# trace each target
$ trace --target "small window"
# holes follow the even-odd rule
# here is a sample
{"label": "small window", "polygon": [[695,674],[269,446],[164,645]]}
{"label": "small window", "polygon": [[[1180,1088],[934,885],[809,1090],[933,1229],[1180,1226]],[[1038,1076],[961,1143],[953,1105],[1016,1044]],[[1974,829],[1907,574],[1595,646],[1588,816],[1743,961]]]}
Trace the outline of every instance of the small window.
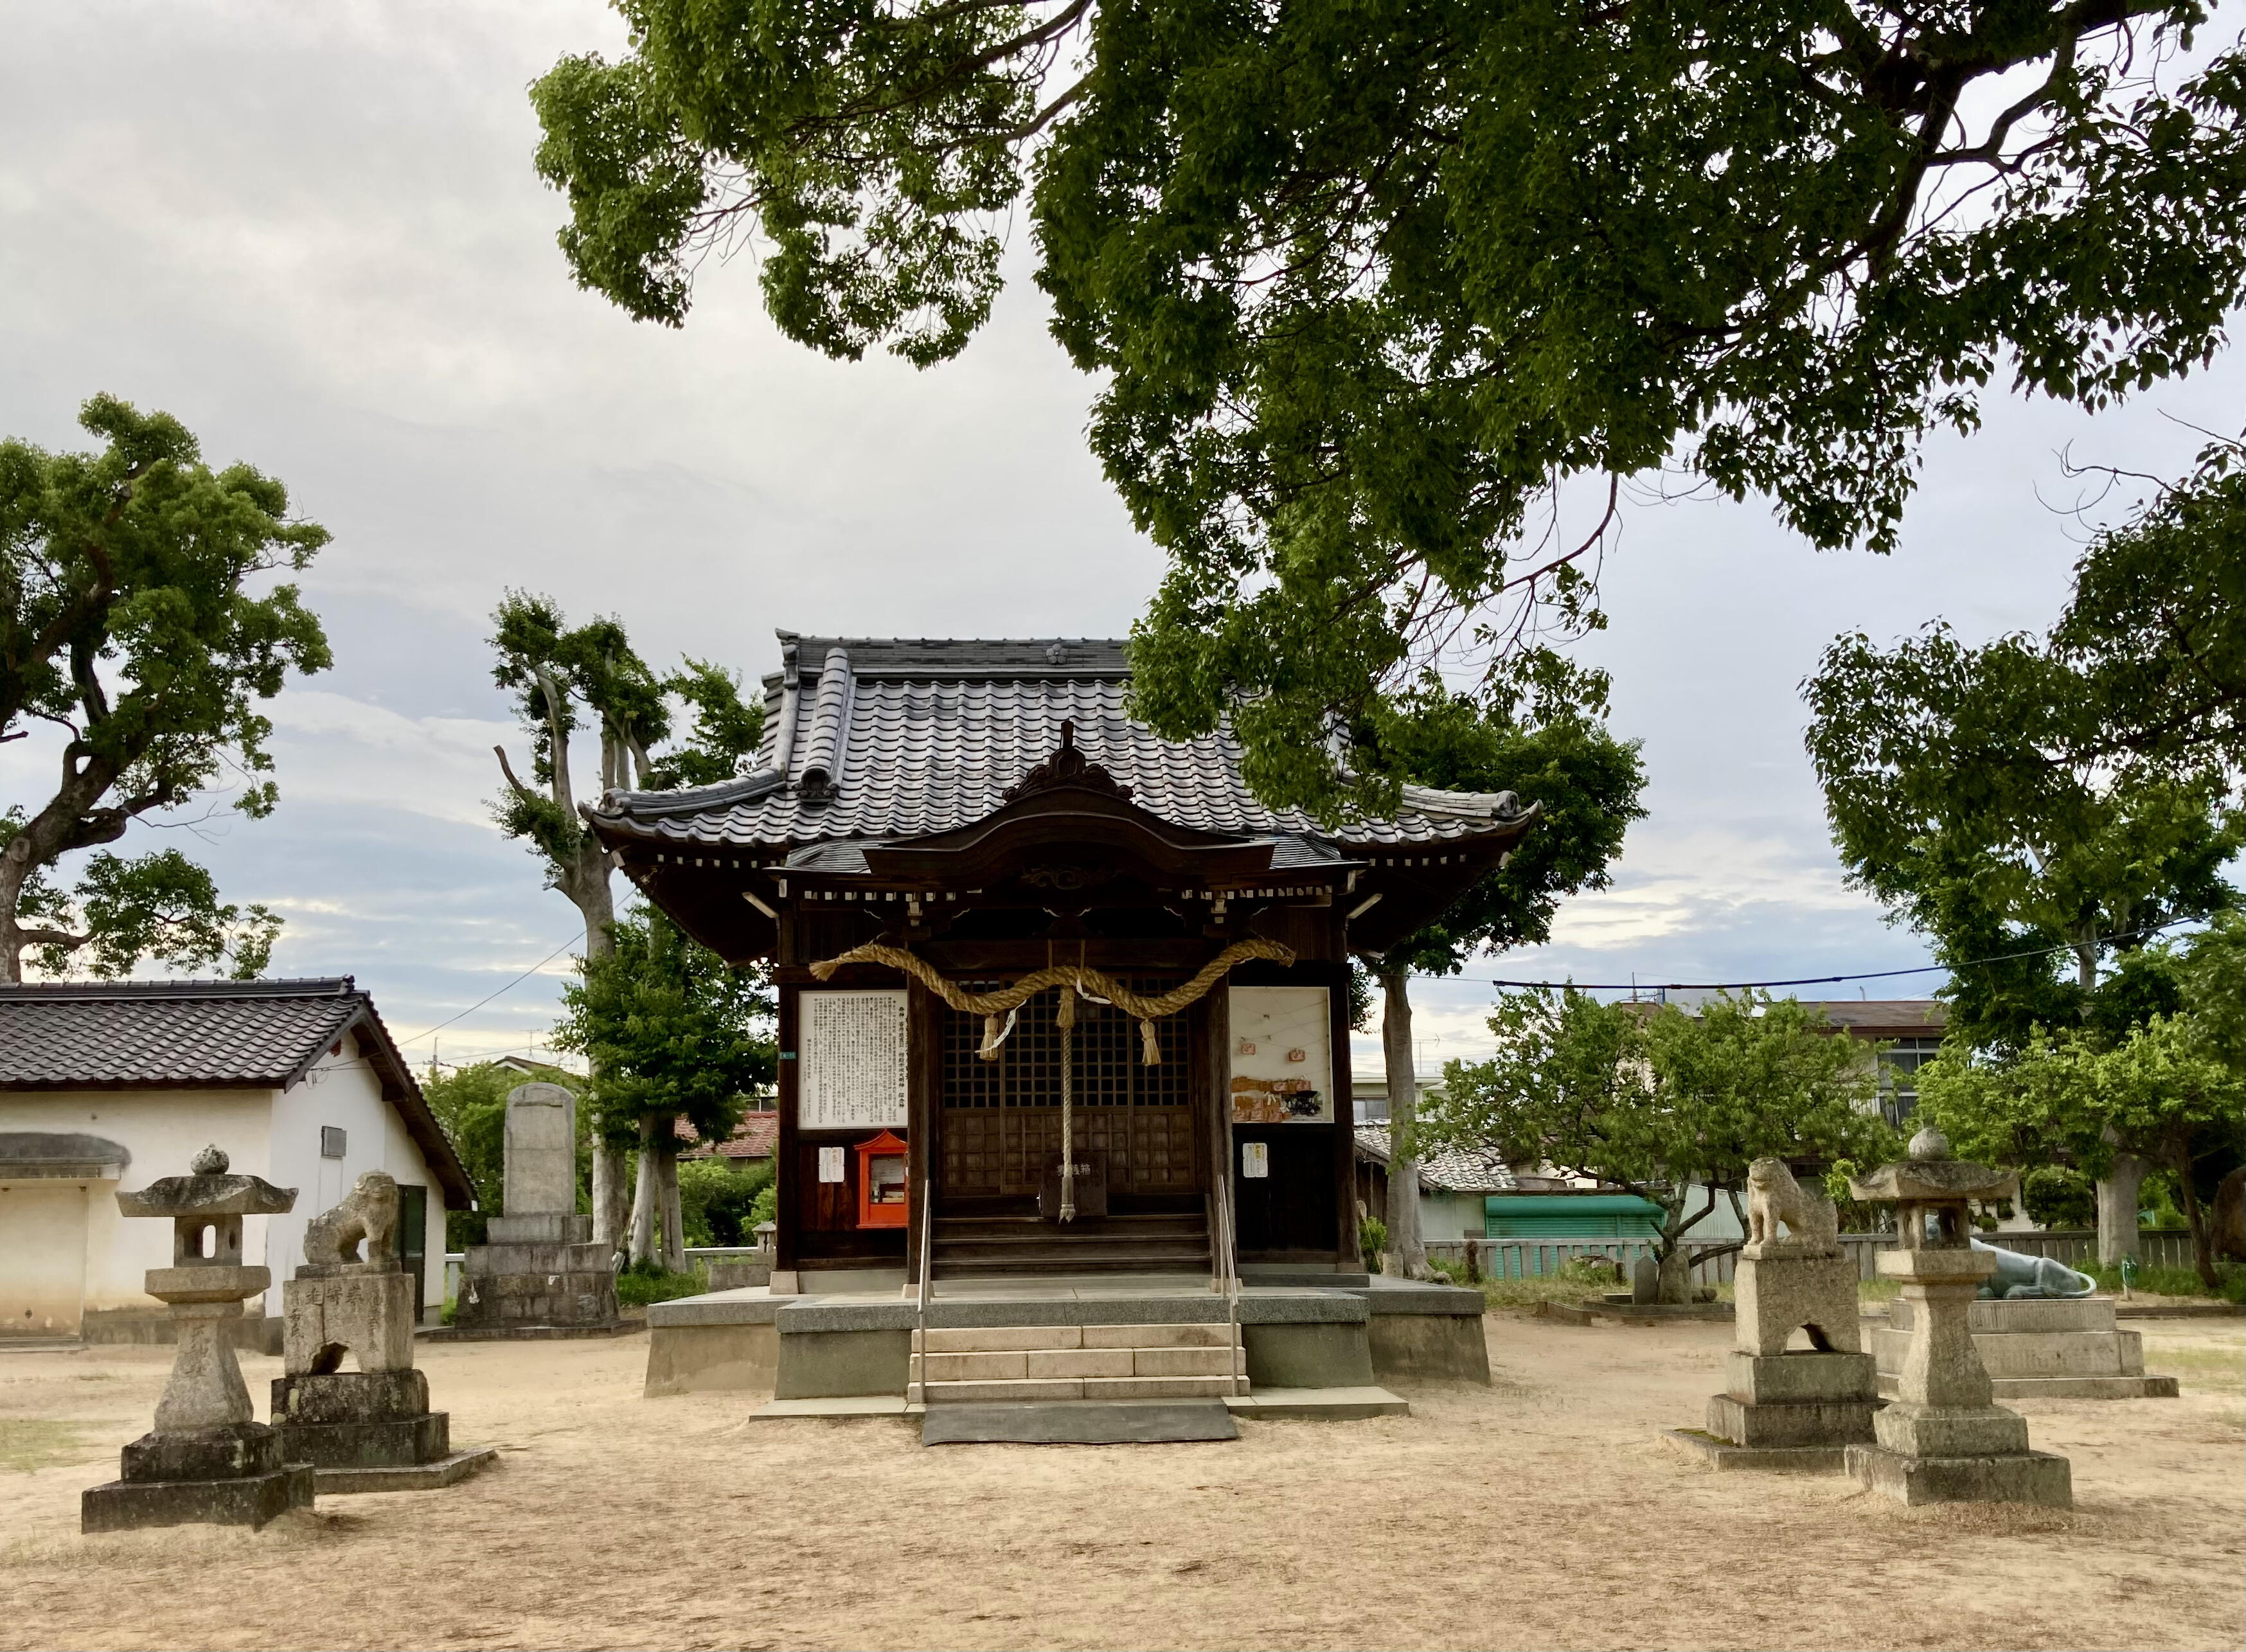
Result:
{"label": "small window", "polygon": [[346,1155],[346,1132],[344,1128],[336,1126],[321,1126],[321,1156],[325,1159],[340,1159]]}

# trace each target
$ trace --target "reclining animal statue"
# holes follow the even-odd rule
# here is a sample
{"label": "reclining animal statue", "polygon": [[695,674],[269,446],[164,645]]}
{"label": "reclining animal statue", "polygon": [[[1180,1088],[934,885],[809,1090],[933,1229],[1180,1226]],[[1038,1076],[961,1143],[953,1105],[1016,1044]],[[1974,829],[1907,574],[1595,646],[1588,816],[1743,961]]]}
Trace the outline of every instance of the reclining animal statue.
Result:
{"label": "reclining animal statue", "polygon": [[1997,1260],[1998,1272],[1982,1283],[1978,1295],[1986,1299],[2077,1298],[2091,1295],[2098,1285],[2094,1278],[2070,1268],[2051,1257],[2024,1254],[1974,1239],[1970,1241],[1973,1249],[1989,1254]]}

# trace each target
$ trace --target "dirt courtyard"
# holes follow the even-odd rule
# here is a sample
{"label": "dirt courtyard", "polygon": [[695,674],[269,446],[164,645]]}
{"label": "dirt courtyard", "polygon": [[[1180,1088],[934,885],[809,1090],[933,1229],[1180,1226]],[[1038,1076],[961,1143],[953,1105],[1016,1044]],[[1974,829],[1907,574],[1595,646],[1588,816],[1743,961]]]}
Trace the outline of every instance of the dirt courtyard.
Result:
{"label": "dirt courtyard", "polygon": [[[500,1445],[499,1467],[440,1492],[334,1498],[256,1533],[201,1528],[81,1537],[78,1492],[115,1474],[117,1447],[145,1430],[169,1358],[166,1349],[0,1353],[0,1648],[1562,1647],[2237,1648],[2246,1635],[2246,1329],[2237,1321],[2145,1322],[2147,1368],[2182,1375],[2181,1401],[2023,1403],[2036,1445],[2072,1458],[2078,1507],[2071,1513],[1982,1507],[1913,1512],[1859,1497],[1839,1479],[1712,1474],[1657,1439],[1660,1427],[1697,1424],[1719,1377],[1727,1325],[1589,1329],[1496,1315],[1487,1321],[1495,1388],[1406,1388],[1413,1415],[1355,1423],[1246,1423],[1237,1443],[1129,1447],[919,1446],[915,1427],[895,1420],[750,1422],[752,1396],[641,1398],[646,1341],[431,1346],[421,1358],[458,1442]],[[244,1370],[260,1403],[278,1361],[248,1357]]]}

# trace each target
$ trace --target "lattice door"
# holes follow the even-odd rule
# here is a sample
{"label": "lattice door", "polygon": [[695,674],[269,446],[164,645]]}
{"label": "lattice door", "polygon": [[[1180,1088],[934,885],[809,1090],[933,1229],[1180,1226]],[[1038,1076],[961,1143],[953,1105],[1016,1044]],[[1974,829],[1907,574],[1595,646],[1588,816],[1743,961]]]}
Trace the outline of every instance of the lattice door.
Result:
{"label": "lattice door", "polygon": [[[1045,1160],[1059,1150],[1060,1032],[1053,1019],[1058,996],[1049,991],[1024,1004],[1014,1030],[993,1063],[979,1059],[982,1017],[944,1009],[941,1143],[943,1191],[951,1197],[1034,1195]],[[1157,1067],[1140,1064],[1139,1023],[1119,1010],[1079,1000],[1074,1031],[1073,1107],[1076,1149],[1101,1156],[1112,1194],[1193,1193],[1201,1186],[1190,1086],[1188,1012],[1156,1023],[1164,1059]],[[1134,990],[1159,993],[1172,982],[1133,981]]]}

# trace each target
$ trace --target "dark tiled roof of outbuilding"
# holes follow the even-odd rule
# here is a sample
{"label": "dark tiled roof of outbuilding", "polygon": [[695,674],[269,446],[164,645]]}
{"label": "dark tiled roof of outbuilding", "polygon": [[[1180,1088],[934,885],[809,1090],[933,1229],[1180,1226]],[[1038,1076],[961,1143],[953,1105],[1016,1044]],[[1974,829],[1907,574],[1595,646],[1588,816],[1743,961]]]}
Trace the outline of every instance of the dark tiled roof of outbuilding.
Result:
{"label": "dark tiled roof of outbuilding", "polygon": [[780,634],[788,667],[767,680],[766,732],[756,773],[715,786],[670,792],[610,792],[597,812],[604,830],[660,840],[773,846],[916,837],[957,829],[989,816],[1003,805],[1004,792],[1060,745],[1062,722],[1073,724],[1075,746],[1132,791],[1133,802],[1173,824],[1210,833],[1305,840],[1283,853],[1318,859],[1327,840],[1360,846],[1440,843],[1479,835],[1513,818],[1494,796],[1407,788],[1398,816],[1325,830],[1298,811],[1267,809],[1240,778],[1241,750],[1228,726],[1187,743],[1164,741],[1125,710],[1129,672],[1121,642],[1083,639],[967,641],[806,638]]}
{"label": "dark tiled roof of outbuilding", "polygon": [[1828,1022],[1861,1037],[1941,1037],[1946,1030],[1948,1005],[1940,1000],[1840,1000],[1816,1003],[1807,1006],[1822,1012]]}
{"label": "dark tiled roof of outbuilding", "polygon": [[[1516,1191],[1519,1185],[1512,1169],[1494,1150],[1439,1149],[1419,1164],[1419,1177],[1425,1189],[1468,1194],[1486,1194]],[[1366,1123],[1354,1126],[1358,1150],[1366,1158],[1385,1166],[1389,1162],[1391,1146],[1389,1126],[1385,1123]]]}
{"label": "dark tiled roof of outbuilding", "polygon": [[367,993],[347,976],[289,980],[49,982],[0,985],[0,1091],[136,1089],[287,1088],[298,1081],[337,1040],[354,1032],[364,1038],[374,1066],[432,1171],[459,1208],[473,1201],[473,1186]]}

